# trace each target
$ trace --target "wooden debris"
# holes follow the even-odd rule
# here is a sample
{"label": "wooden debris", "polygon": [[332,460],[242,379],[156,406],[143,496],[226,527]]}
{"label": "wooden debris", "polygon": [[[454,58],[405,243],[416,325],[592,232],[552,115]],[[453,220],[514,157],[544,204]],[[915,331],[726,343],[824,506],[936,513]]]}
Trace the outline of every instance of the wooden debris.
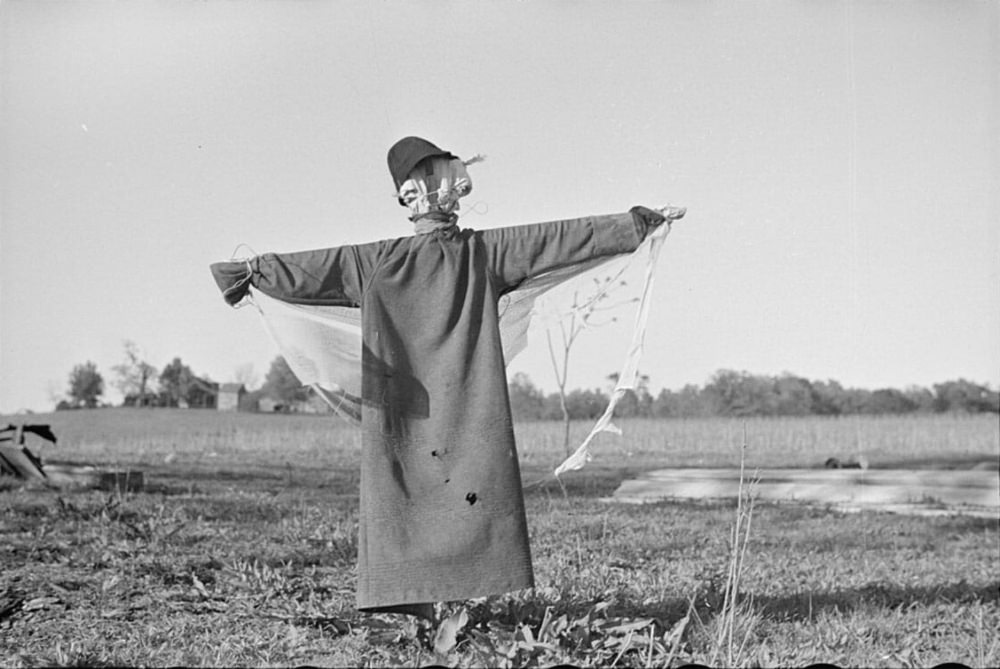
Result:
{"label": "wooden debris", "polygon": [[46,477],[40,462],[26,447],[0,443],[0,473],[28,480],[39,480],[44,481]]}
{"label": "wooden debris", "polygon": [[7,475],[55,488],[87,488],[122,492],[143,490],[145,483],[143,472],[134,470],[104,470],[93,467],[50,463],[43,464],[41,459],[24,446],[24,435],[30,433],[55,443],[56,437],[48,425],[11,425],[0,429],[0,475]]}
{"label": "wooden debris", "polygon": [[56,438],[48,425],[21,424],[21,425],[8,424],[0,429],[0,474],[6,474],[30,480],[44,480],[45,476],[40,459],[24,446],[25,440],[25,434],[34,434],[55,444]]}

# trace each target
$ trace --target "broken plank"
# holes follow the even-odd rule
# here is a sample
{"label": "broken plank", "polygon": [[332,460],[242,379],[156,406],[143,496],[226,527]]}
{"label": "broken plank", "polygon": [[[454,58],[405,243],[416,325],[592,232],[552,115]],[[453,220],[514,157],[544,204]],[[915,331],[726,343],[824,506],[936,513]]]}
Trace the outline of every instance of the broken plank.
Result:
{"label": "broken plank", "polygon": [[36,461],[24,447],[18,445],[0,444],[0,470],[4,473],[28,480],[45,480],[46,476]]}

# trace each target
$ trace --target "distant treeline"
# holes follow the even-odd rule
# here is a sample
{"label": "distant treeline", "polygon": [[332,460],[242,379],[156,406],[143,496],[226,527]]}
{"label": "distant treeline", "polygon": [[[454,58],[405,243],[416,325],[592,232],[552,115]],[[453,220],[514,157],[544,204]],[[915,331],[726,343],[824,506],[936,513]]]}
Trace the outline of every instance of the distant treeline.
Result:
{"label": "distant treeline", "polygon": [[[813,381],[790,374],[771,376],[731,370],[718,370],[704,386],[690,384],[679,390],[662,389],[655,397],[648,389],[648,377],[642,377],[635,391],[629,391],[616,407],[615,416],[661,418],[665,417],[846,415],[853,414],[904,414],[953,412],[970,413],[1000,413],[1000,393],[989,388],[963,379],[935,384],[931,388],[911,386],[904,389],[886,388],[872,390],[844,387],[834,380]],[[526,374],[518,373],[509,382],[510,401],[515,418],[521,420],[563,420],[559,393],[545,394],[535,386]],[[609,389],[574,390],[566,392],[565,403],[571,419],[597,419],[607,406],[614,377],[609,377]]]}
{"label": "distant treeline", "polygon": [[[1000,413],[1000,393],[986,386],[962,379],[935,384],[931,388],[912,386],[903,389],[885,388],[874,390],[846,388],[834,380],[813,381],[790,374],[771,376],[723,369],[716,372],[704,386],[690,384],[677,391],[664,389],[654,396],[649,389],[649,377],[640,376],[635,391],[630,391],[616,406],[616,416],[654,418],[728,416],[777,416],[938,413]],[[242,379],[225,385],[197,375],[177,356],[161,370],[140,358],[139,349],[133,342],[125,341],[125,361],[112,369],[125,406],[215,408],[223,386],[238,388],[237,401],[241,410],[294,410],[316,412],[323,407],[297,379],[281,355],[274,358],[261,387],[252,391],[252,370],[240,369]],[[597,419],[605,410],[618,375],[609,375],[607,389],[569,390],[563,399],[559,393],[544,394],[525,373],[515,374],[508,382],[513,417],[520,420],[563,420],[567,413],[570,419]],[[111,405],[101,401],[105,382],[95,363],[88,361],[72,368],[65,397],[56,400],[56,409],[92,408]]]}

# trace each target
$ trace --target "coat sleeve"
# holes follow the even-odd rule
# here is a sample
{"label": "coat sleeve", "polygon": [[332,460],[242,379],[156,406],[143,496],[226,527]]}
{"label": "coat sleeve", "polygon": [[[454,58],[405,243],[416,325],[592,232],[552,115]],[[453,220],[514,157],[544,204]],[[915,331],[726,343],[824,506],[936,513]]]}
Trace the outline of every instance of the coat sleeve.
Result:
{"label": "coat sleeve", "polygon": [[356,245],[289,253],[266,253],[242,262],[222,262],[211,265],[211,270],[225,300],[231,305],[240,302],[252,286],[270,296],[290,303],[329,306],[359,306],[366,282],[378,261],[380,243]]}
{"label": "coat sleeve", "polygon": [[479,232],[486,248],[487,262],[500,294],[514,288],[524,280],[555,269],[598,257],[632,252],[640,245],[650,227],[661,224],[665,219],[658,213],[644,207],[634,207],[629,212],[580,218],[488,230]]}

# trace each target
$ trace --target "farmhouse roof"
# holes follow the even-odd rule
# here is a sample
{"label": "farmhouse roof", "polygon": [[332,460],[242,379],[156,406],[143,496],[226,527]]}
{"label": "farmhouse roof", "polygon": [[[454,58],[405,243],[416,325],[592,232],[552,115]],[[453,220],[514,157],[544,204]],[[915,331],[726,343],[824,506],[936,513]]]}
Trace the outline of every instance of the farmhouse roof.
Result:
{"label": "farmhouse roof", "polygon": [[238,393],[241,392],[245,392],[245,388],[243,384],[239,383],[223,383],[220,388],[220,392],[234,392]]}
{"label": "farmhouse roof", "polygon": [[191,381],[192,385],[200,388],[205,391],[214,393],[219,391],[220,387],[220,384],[209,380],[198,377],[193,377]]}

